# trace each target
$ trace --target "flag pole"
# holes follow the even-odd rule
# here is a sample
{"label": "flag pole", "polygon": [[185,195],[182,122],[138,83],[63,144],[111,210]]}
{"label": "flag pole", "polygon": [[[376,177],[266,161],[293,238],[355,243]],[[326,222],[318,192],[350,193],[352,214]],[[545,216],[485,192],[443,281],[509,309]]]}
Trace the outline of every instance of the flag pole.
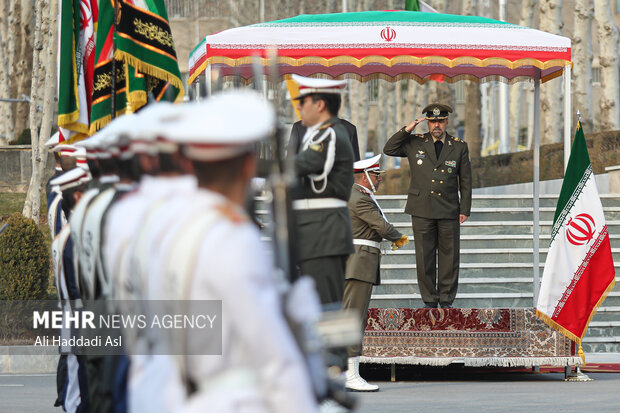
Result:
{"label": "flag pole", "polygon": [[539,231],[540,233],[539,198],[540,162],[540,69],[536,68],[534,80],[534,116],[533,149],[533,242],[533,303],[535,308],[537,303],[540,289],[540,259],[539,254],[540,246]]}
{"label": "flag pole", "polygon": [[111,78],[111,119],[115,119],[116,115],[116,58],[115,60],[116,44],[115,39],[117,31],[117,22],[118,8],[118,4],[120,0],[114,0],[113,30],[112,45],[112,62],[111,69],[112,73]]}

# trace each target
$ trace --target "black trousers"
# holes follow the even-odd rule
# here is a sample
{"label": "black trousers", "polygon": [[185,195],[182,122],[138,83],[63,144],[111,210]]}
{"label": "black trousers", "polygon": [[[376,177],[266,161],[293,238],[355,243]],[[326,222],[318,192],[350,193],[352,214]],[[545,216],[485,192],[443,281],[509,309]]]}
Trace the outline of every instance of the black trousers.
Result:
{"label": "black trousers", "polygon": [[458,285],[460,244],[460,225],[458,219],[431,219],[412,216],[412,223],[416,255],[417,278],[422,300],[426,303],[452,303],[456,296]]}

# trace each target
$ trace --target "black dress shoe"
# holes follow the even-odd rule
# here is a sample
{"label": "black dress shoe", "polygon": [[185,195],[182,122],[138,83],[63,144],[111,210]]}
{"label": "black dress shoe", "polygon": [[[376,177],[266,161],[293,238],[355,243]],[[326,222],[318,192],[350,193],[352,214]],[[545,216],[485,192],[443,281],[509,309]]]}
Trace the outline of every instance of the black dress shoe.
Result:
{"label": "black dress shoe", "polygon": [[437,303],[430,303],[426,302],[423,304],[425,304],[424,308],[437,308]]}
{"label": "black dress shoe", "polygon": [[450,303],[440,303],[440,307],[443,308],[453,308],[452,304]]}

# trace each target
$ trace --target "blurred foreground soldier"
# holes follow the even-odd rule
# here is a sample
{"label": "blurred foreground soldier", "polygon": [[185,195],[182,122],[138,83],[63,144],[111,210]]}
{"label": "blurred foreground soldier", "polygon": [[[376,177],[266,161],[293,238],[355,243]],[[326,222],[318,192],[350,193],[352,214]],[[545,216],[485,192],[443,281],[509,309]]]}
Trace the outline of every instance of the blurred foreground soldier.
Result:
{"label": "blurred foreground soldier", "polygon": [[465,142],[446,133],[449,113],[453,111],[448,105],[433,103],[424,108],[429,130],[426,134],[411,134],[414,128],[425,119],[416,119],[396,133],[389,139],[383,150],[386,155],[407,157],[410,165],[410,184],[405,212],[411,215],[416,254],[417,275],[420,292],[426,308],[436,308],[438,303],[443,308],[451,308],[458,288],[460,233],[460,224],[464,223],[470,214],[472,195],[472,176],[468,148]]}
{"label": "blurred foreground soldier", "polygon": [[[236,90],[215,95],[204,102],[188,105],[184,116],[166,123],[161,131],[161,135],[173,140],[177,137],[184,156],[192,161],[199,188],[177,217],[181,223],[177,226],[165,260],[159,296],[171,300],[221,300],[223,315],[222,326],[221,355],[201,355],[212,340],[190,330],[175,336],[171,329],[168,340],[174,347],[186,342],[188,347],[179,365],[189,385],[189,396],[180,412],[317,412],[317,405],[303,358],[285,320],[275,271],[257,228],[250,220],[243,207],[251,178],[255,175],[257,162],[254,152],[255,143],[274,132],[275,114],[271,105],[255,92]],[[144,397],[151,397],[158,389],[144,389]]]}
{"label": "blurred foreground soldier", "polygon": [[303,126],[307,128],[294,159],[295,171],[300,180],[298,187],[293,189],[292,204],[297,231],[296,235],[298,244],[298,262],[302,274],[309,275],[314,279],[322,304],[335,304],[340,307],[344,291],[345,264],[349,254],[353,253],[351,225],[347,204],[353,182],[352,166],[354,157],[347,131],[337,117],[341,102],[340,92],[346,85],[346,81],[339,81],[309,78],[293,75],[293,79],[300,85],[300,94],[297,98]]}
{"label": "blurred foreground soldier", "polygon": [[[55,283],[57,289],[59,302],[63,311],[71,314],[81,309],[81,297],[79,284],[74,267],[73,248],[70,226],[66,223],[52,242],[52,254],[54,267]],[[63,405],[63,410],[67,412],[88,412],[88,404],[85,366],[83,357],[72,354],[72,346],[61,346],[61,359],[66,361],[66,372],[61,370],[59,363],[58,379],[61,383],[62,390],[59,394],[59,405]],[[86,171],[78,167],[63,174],[51,181],[52,186],[57,186],[62,193],[63,201],[62,207],[66,216],[70,217],[72,210],[81,197],[86,188],[86,182],[90,179]],[[73,336],[71,329],[63,327],[61,331],[61,337],[67,339]]]}
{"label": "blurred foreground soldier", "polygon": [[[362,334],[365,329],[369,304],[373,285],[380,285],[380,276],[381,242],[384,238],[393,242],[393,247],[399,248],[408,242],[408,238],[395,229],[393,225],[388,222],[374,195],[382,180],[379,162],[381,154],[369,159],[359,161],[354,164],[355,181],[348,204],[353,230],[355,253],[350,256],[347,262],[343,307],[358,312],[362,323]],[[346,374],[346,388],[355,391],[378,391],[378,386],[366,382],[359,374],[359,364],[362,348],[360,341],[359,345],[348,347],[348,368]]]}

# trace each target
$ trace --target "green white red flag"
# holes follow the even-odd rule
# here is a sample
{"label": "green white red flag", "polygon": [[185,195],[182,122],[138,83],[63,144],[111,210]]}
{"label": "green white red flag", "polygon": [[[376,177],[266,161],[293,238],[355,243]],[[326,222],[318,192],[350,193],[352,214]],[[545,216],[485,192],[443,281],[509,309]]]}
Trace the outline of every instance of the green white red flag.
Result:
{"label": "green white red flag", "polygon": [[614,288],[615,272],[609,236],[601,203],[588,153],[585,138],[579,121],[556,210],[549,249],[544,269],[536,310],[537,316],[553,328],[580,344],[584,336],[591,319],[608,294]]}
{"label": "green white red flag", "polygon": [[95,29],[98,18],[98,8],[96,0],[60,0],[59,5],[59,30],[58,89],[58,110],[59,142],[67,141],[71,142],[79,140],[87,136],[89,130],[95,51]]}
{"label": "green white red flag", "polygon": [[[95,72],[92,97],[93,105],[90,130],[91,135],[111,121],[112,71],[112,61],[116,59],[115,117],[133,111],[147,104],[149,94],[157,101],[168,98],[179,102],[183,97],[183,86],[165,6],[163,0],[100,0],[100,21],[98,26],[95,62]],[[113,27],[115,2],[117,10],[117,22],[116,34]]]}

